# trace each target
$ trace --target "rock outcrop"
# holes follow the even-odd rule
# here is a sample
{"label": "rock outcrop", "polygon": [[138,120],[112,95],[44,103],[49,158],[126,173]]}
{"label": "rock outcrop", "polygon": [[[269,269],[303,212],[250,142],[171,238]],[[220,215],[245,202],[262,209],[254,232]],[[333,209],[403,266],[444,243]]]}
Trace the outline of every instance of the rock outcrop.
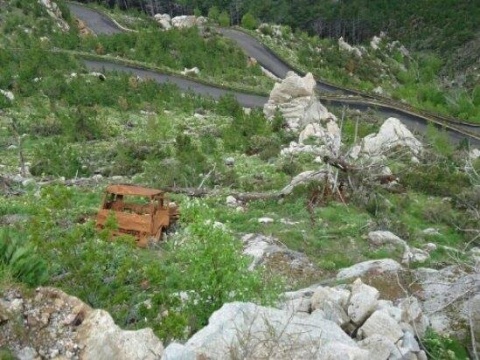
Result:
{"label": "rock outcrop", "polygon": [[154,18],[161,27],[162,29],[166,30],[170,30],[172,27],[177,28],[189,28],[195,26],[200,26],[205,24],[207,20],[203,17],[198,17],[191,15],[182,15],[171,18],[169,14],[155,14]]}
{"label": "rock outcrop", "polygon": [[[300,132],[299,143],[292,144],[292,148],[299,145],[303,146],[307,140],[311,141],[317,145],[316,150],[321,152],[322,149],[329,153],[337,153],[341,144],[340,132],[335,115],[329,112],[319,101],[315,95],[316,82],[311,73],[301,77],[293,72],[289,72],[284,80],[280,83],[276,83],[270,94],[269,100],[264,106],[264,113],[269,120],[273,119],[278,111],[284,119],[287,125],[290,130]],[[288,149],[282,152],[288,152]]]}
{"label": "rock outcrop", "polygon": [[40,0],[40,3],[46,8],[47,12],[56,22],[59,28],[64,32],[68,32],[70,28],[68,24],[63,18],[62,13],[56,3],[50,0]]}
{"label": "rock outcrop", "polygon": [[335,287],[314,286],[309,288],[285,294],[285,302],[280,309],[258,306],[254,304],[237,302],[226,304],[211,316],[208,325],[197,333],[183,345],[174,342],[165,349],[163,360],[178,358],[185,359],[206,358],[210,359],[241,358],[257,359],[261,358],[290,359],[372,359],[376,360],[399,359],[426,359],[425,353],[421,349],[412,331],[413,327],[404,321],[412,318],[408,312],[412,307],[394,306],[392,302],[378,299],[378,291],[358,279],[351,285],[339,285]]}
{"label": "rock outcrop", "polygon": [[92,360],[105,359],[122,359],[126,360],[141,359],[158,359],[163,354],[163,345],[150,328],[134,331],[126,331],[119,328],[108,313],[103,310],[94,310],[77,298],[66,294],[58,289],[42,287],[37,289],[33,296],[26,296],[16,290],[11,290],[0,296],[0,346],[10,349],[16,357],[23,359],[52,358]]}

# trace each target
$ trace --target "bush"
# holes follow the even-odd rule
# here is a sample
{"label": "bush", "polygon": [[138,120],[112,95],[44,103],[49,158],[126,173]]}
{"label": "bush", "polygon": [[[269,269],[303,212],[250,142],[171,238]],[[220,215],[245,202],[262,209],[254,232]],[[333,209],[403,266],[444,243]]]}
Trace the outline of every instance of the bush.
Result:
{"label": "bush", "polygon": [[257,27],[257,23],[258,23],[254,16],[249,12],[248,12],[242,17],[241,22],[242,27],[247,28],[245,29],[253,30]]}
{"label": "bush", "polygon": [[422,341],[426,349],[430,359],[447,360],[459,360],[468,359],[469,357],[464,347],[457,341],[447,336],[443,336],[437,333],[429,327],[426,332],[425,336]]}
{"label": "bush", "polygon": [[31,170],[32,175],[38,176],[45,175],[63,176],[67,178],[72,178],[76,176],[86,176],[91,174],[88,169],[82,166],[81,156],[79,151],[74,147],[66,142],[63,138],[55,137],[40,144],[34,148],[33,163]]}
{"label": "bush", "polygon": [[7,267],[10,273],[16,279],[30,286],[37,286],[46,282],[48,278],[47,263],[36,254],[36,249],[25,241],[12,234],[5,229],[0,231],[0,266]]}
{"label": "bush", "polygon": [[212,20],[216,21],[218,20],[220,15],[220,11],[219,11],[218,7],[214,6],[210,8],[208,12],[208,18]]}
{"label": "bush", "polygon": [[225,27],[231,26],[230,25],[230,16],[227,11],[222,11],[222,12],[219,16],[218,21],[220,26]]}
{"label": "bush", "polygon": [[175,266],[172,276],[178,280],[178,290],[187,293],[184,312],[188,314],[191,332],[195,332],[206,324],[211,314],[225,303],[235,301],[250,301],[269,304],[276,298],[276,287],[265,283],[260,272],[256,271],[250,271],[248,267],[251,260],[241,255],[242,246],[240,241],[236,239],[226,230],[214,224],[214,213],[204,204],[197,201],[182,208],[182,223],[188,226],[184,232],[181,246],[171,249],[169,261]]}

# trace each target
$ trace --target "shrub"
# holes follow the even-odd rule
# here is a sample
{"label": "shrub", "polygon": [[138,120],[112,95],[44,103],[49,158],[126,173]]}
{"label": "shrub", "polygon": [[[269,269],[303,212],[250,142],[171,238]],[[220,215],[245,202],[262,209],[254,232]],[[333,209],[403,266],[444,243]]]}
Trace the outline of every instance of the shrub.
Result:
{"label": "shrub", "polygon": [[248,12],[242,17],[241,22],[242,27],[243,27],[250,30],[254,30],[257,26],[257,21],[253,15],[249,12]]}
{"label": "shrub", "polygon": [[241,242],[233,237],[228,231],[214,224],[214,214],[204,203],[194,202],[182,208],[182,223],[188,226],[184,232],[181,246],[171,250],[169,260],[175,265],[173,277],[179,281],[177,285],[180,291],[184,291],[187,295],[186,297],[185,310],[190,320],[191,331],[194,332],[206,324],[211,314],[225,303],[235,301],[251,301],[263,303],[271,303],[276,297],[276,288],[271,284],[266,284],[262,278],[262,274],[257,271],[250,271],[248,267],[251,260],[241,256]]}
{"label": "shrub", "polygon": [[220,26],[224,27],[228,27],[230,24],[230,16],[227,11],[222,11],[219,16],[218,21]]}
{"label": "shrub", "polygon": [[457,341],[447,336],[443,336],[437,333],[429,327],[426,332],[425,336],[422,341],[426,349],[430,359],[452,360],[467,359],[469,358],[467,353],[463,346]]}
{"label": "shrub", "polygon": [[45,283],[48,278],[47,264],[41,257],[36,254],[36,249],[25,241],[15,236],[6,229],[0,231],[0,266],[4,266],[8,268],[13,277],[30,286],[36,286]]}
{"label": "shrub", "polygon": [[59,137],[55,137],[39,144],[34,148],[33,163],[31,170],[32,175],[39,176],[43,174],[47,175],[64,176],[67,178],[72,178],[75,176],[81,176],[90,174],[88,169],[82,166],[81,156],[79,151],[71,145],[66,143],[64,139]]}
{"label": "shrub", "polygon": [[214,6],[210,8],[208,12],[208,18],[212,20],[217,21],[219,18],[220,12],[218,8],[219,7]]}

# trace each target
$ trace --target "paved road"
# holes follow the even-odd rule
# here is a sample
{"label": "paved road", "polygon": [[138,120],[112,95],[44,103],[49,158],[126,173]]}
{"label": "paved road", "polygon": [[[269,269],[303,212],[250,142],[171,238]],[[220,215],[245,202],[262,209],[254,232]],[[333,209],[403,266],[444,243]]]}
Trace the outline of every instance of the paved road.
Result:
{"label": "paved road", "polygon": [[89,70],[102,72],[109,71],[120,71],[134,74],[142,78],[155,80],[159,83],[169,83],[176,84],[181,90],[188,90],[205,95],[209,95],[216,99],[227,94],[233,94],[241,105],[252,108],[262,106],[267,102],[268,98],[260,96],[242,93],[233,92],[229,90],[203,84],[187,79],[179,77],[160,73],[149,70],[140,69],[133,67],[108,62],[93,60],[83,60]]}
{"label": "paved road", "polygon": [[90,29],[97,34],[111,34],[120,33],[123,31],[117,27],[109,18],[102,15],[101,13],[76,3],[68,3],[70,10],[74,16],[83,21],[86,25]]}
{"label": "paved road", "polygon": [[[143,78],[150,78],[161,83],[170,82],[185,90],[191,90],[198,93],[211,96],[216,99],[225,94],[232,93],[241,105],[247,107],[260,107],[267,101],[265,97],[230,91],[212,86],[206,85],[179,77],[163,74],[153,71],[100,61],[85,60],[86,67],[93,71],[123,71],[132,73]],[[232,29],[221,29],[222,33],[236,42],[250,56],[255,58],[260,64],[279,77],[284,78],[287,72],[291,70],[289,66],[261,44],[253,38],[240,31]],[[74,3],[68,3],[73,15],[82,20],[96,33],[112,34],[122,32],[113,22],[96,11]],[[393,116],[402,121],[410,130],[425,133],[427,126],[427,120],[421,116],[411,114],[386,106],[379,105],[373,108],[386,118]],[[345,106],[363,111],[373,107],[361,101],[339,100],[326,101],[326,105]],[[470,137],[452,129],[448,131],[451,140],[456,144],[467,137],[473,146],[480,146],[480,140]],[[317,87],[320,91],[350,94],[349,92],[337,87],[317,82]],[[466,130],[473,131],[467,125]]]}

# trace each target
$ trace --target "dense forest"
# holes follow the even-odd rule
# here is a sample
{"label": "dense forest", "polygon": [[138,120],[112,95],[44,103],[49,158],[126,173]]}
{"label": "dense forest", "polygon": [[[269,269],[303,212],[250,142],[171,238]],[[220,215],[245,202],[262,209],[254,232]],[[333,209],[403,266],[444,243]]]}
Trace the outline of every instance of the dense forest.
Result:
{"label": "dense forest", "polygon": [[[480,16],[480,2],[471,0],[429,0],[420,2],[377,0],[334,0],[323,1],[301,0],[292,1],[284,0],[236,0],[232,1],[220,0],[95,0],[99,3],[112,7],[117,6],[122,9],[135,8],[148,13],[168,13],[172,15],[195,13],[206,15],[214,7],[229,14],[232,24],[238,24],[244,14],[249,13],[262,22],[270,22],[288,25],[295,29],[305,30],[323,37],[335,37],[344,36],[349,42],[356,43],[364,41],[372,35],[381,31],[387,31],[390,35],[418,48],[431,48],[444,51],[464,43],[474,38]],[[93,2],[90,0],[85,0],[82,2]]]}

